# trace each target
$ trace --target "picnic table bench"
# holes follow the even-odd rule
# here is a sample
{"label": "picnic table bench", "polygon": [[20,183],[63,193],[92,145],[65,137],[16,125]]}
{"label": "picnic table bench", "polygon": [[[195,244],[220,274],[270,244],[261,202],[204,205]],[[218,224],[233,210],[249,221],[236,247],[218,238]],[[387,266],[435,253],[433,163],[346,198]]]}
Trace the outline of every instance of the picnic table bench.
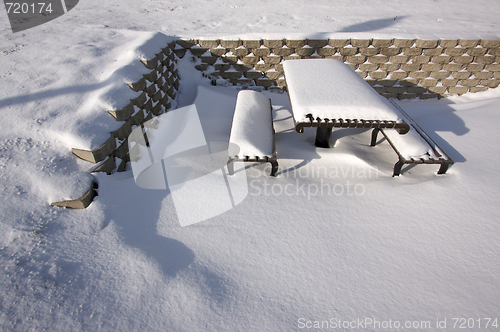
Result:
{"label": "picnic table bench", "polygon": [[340,61],[332,59],[303,59],[285,61],[283,67],[296,131],[302,133],[304,127],[317,127],[315,143],[317,147],[329,148],[332,128],[373,128],[371,146],[376,146],[378,131],[382,133],[398,155],[399,161],[395,164],[393,176],[399,175],[404,164],[440,164],[439,174],[444,174],[448,168],[453,162],[437,145],[398,105],[381,96],[353,70],[347,65]]}
{"label": "picnic table bench", "polygon": [[229,176],[234,174],[234,161],[255,162],[270,162],[272,167],[271,170],[271,176],[276,176],[278,168],[274,138],[275,133],[273,125],[271,100],[261,93],[253,90],[243,90],[238,93],[234,115],[231,130],[228,150],[229,160],[227,165]]}
{"label": "picnic table bench", "polygon": [[395,164],[394,169],[393,176],[400,176],[401,169],[404,164],[440,164],[437,174],[445,174],[450,165],[454,164],[453,160],[431,139],[415,121],[395,103],[391,102],[405,118],[405,121],[410,125],[410,129],[408,133],[404,135],[400,135],[393,129],[383,129],[377,128],[372,131],[371,146],[377,145],[377,138],[378,132],[381,132],[399,157],[399,161]]}

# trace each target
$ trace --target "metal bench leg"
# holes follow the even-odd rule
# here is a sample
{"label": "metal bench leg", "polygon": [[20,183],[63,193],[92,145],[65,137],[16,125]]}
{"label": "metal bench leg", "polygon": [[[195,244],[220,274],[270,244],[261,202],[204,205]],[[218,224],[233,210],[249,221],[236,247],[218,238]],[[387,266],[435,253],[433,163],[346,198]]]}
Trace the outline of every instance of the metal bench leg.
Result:
{"label": "metal bench leg", "polygon": [[235,159],[231,159],[233,158],[229,159],[228,164],[227,162],[228,174],[230,175],[234,175],[234,165]]}
{"label": "metal bench leg", "polygon": [[277,176],[276,174],[278,170],[278,163],[275,159],[274,161],[270,161],[272,167],[270,176],[276,177]]}
{"label": "metal bench leg", "polygon": [[401,161],[401,160],[397,162],[394,167],[393,177],[395,176],[399,176],[401,172],[401,169],[404,164],[404,161]]}
{"label": "metal bench leg", "polygon": [[330,140],[332,131],[332,127],[317,127],[315,145],[317,147],[326,148],[330,148]]}
{"label": "metal bench leg", "polygon": [[371,141],[371,145],[372,147],[376,145],[377,139],[378,134],[380,130],[379,128],[375,128],[372,132]]}
{"label": "metal bench leg", "polygon": [[449,166],[449,164],[443,163],[442,165],[441,163],[440,169],[439,169],[437,174],[445,174]]}

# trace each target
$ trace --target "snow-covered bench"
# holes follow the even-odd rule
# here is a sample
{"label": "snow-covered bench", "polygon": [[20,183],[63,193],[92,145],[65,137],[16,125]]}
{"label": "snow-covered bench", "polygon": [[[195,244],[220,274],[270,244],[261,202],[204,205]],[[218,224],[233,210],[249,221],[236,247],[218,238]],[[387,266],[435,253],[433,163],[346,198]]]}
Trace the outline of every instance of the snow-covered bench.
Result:
{"label": "snow-covered bench", "polygon": [[377,128],[372,131],[371,146],[375,146],[377,142],[377,135],[380,130],[385,137],[399,157],[399,161],[395,164],[393,176],[399,176],[403,165],[406,164],[441,164],[437,174],[443,174],[447,171],[448,167],[454,163],[421,128],[395,103],[391,102],[401,114],[404,119],[410,126],[409,132],[402,136],[393,129],[383,129]]}
{"label": "snow-covered bench", "polygon": [[271,102],[266,96],[259,92],[251,90],[243,90],[238,93],[231,131],[228,152],[229,156],[228,167],[228,171],[230,175],[234,174],[234,161],[259,162],[270,162],[272,167],[271,172],[271,176],[275,176],[278,169],[274,139],[274,133]]}

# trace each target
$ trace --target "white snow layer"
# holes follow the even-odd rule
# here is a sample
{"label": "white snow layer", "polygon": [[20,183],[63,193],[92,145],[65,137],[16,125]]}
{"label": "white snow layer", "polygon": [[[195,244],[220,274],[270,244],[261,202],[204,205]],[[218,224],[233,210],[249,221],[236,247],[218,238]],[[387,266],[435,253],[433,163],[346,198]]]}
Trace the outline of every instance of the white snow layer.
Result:
{"label": "white snow layer", "polygon": [[[474,318],[475,328],[489,317],[498,323],[500,238],[498,156],[499,90],[441,100],[398,102],[456,163],[444,176],[436,176],[437,165],[406,166],[400,178],[391,178],[396,155],[387,143],[369,147],[370,132],[362,130],[333,130],[334,149],[315,149],[313,129],[295,133],[287,94],[264,93],[272,100],[280,167],[277,178],[269,178],[265,164],[246,165],[249,194],[238,206],[216,217],[182,228],[169,190],[148,190],[137,187],[131,171],[108,176],[96,173],[99,195],[87,210],[74,211],[49,207],[49,203],[86,190],[92,165],[76,159],[69,150],[74,147],[92,148],[102,144],[119,125],[105,111],[110,107],[122,107],[135,95],[124,83],[147,72],[138,59],[152,57],[172,36],[218,38],[374,38],[378,37],[463,38],[497,38],[499,3],[486,0],[449,2],[429,0],[407,2],[382,0],[334,2],[322,1],[187,1],[86,0],[56,20],[13,35],[4,10],[0,7],[0,178],[2,183],[0,229],[0,329],[7,331],[45,330],[58,331],[296,331],[315,322],[364,320],[426,322],[432,327],[413,330],[438,330],[437,322],[447,321],[448,331],[457,317]],[[199,115],[207,141],[228,141],[237,90],[212,87],[201,91],[211,103]],[[187,60],[180,63],[182,107],[193,102],[202,77]]]}
{"label": "white snow layer", "polygon": [[283,63],[286,81],[294,118],[296,122],[309,122],[308,115],[312,115],[313,119],[321,118],[336,119],[381,120],[389,120],[396,121],[401,120],[398,112],[373,89],[353,70],[347,65],[340,61],[333,59],[304,59],[300,60],[288,60]]}
{"label": "white snow layer", "polygon": [[[230,143],[235,144],[229,146],[229,156],[243,158],[248,157],[252,158],[259,157],[271,157],[273,153],[273,142],[274,138],[272,112],[270,101],[266,96],[259,92],[250,90],[243,90],[238,93],[234,117],[231,130]],[[237,147],[240,149],[231,149]]]}

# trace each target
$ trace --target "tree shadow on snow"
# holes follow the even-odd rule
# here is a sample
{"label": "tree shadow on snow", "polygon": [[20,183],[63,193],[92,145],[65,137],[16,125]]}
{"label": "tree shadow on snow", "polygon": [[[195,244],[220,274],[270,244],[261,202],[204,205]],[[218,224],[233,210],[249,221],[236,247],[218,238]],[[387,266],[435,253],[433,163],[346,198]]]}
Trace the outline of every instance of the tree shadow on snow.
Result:
{"label": "tree shadow on snow", "polygon": [[402,20],[407,16],[403,16],[399,17],[397,16],[393,18],[380,19],[367,21],[362,23],[352,25],[344,28],[337,32],[362,32],[378,30],[386,28],[391,26],[395,24],[397,20]]}
{"label": "tree shadow on snow", "polygon": [[[180,241],[160,235],[157,228],[162,204],[169,194],[169,190],[159,190],[143,189],[136,185],[133,178],[107,182],[105,186],[100,185],[99,193],[101,197],[106,197],[106,201],[103,206],[107,222],[101,226],[106,227],[113,221],[116,225],[120,236],[126,244],[139,250],[159,266],[160,270],[167,276],[172,277],[182,270],[186,268],[193,262],[195,257],[194,252]],[[166,216],[173,223],[177,223],[176,215]]]}

